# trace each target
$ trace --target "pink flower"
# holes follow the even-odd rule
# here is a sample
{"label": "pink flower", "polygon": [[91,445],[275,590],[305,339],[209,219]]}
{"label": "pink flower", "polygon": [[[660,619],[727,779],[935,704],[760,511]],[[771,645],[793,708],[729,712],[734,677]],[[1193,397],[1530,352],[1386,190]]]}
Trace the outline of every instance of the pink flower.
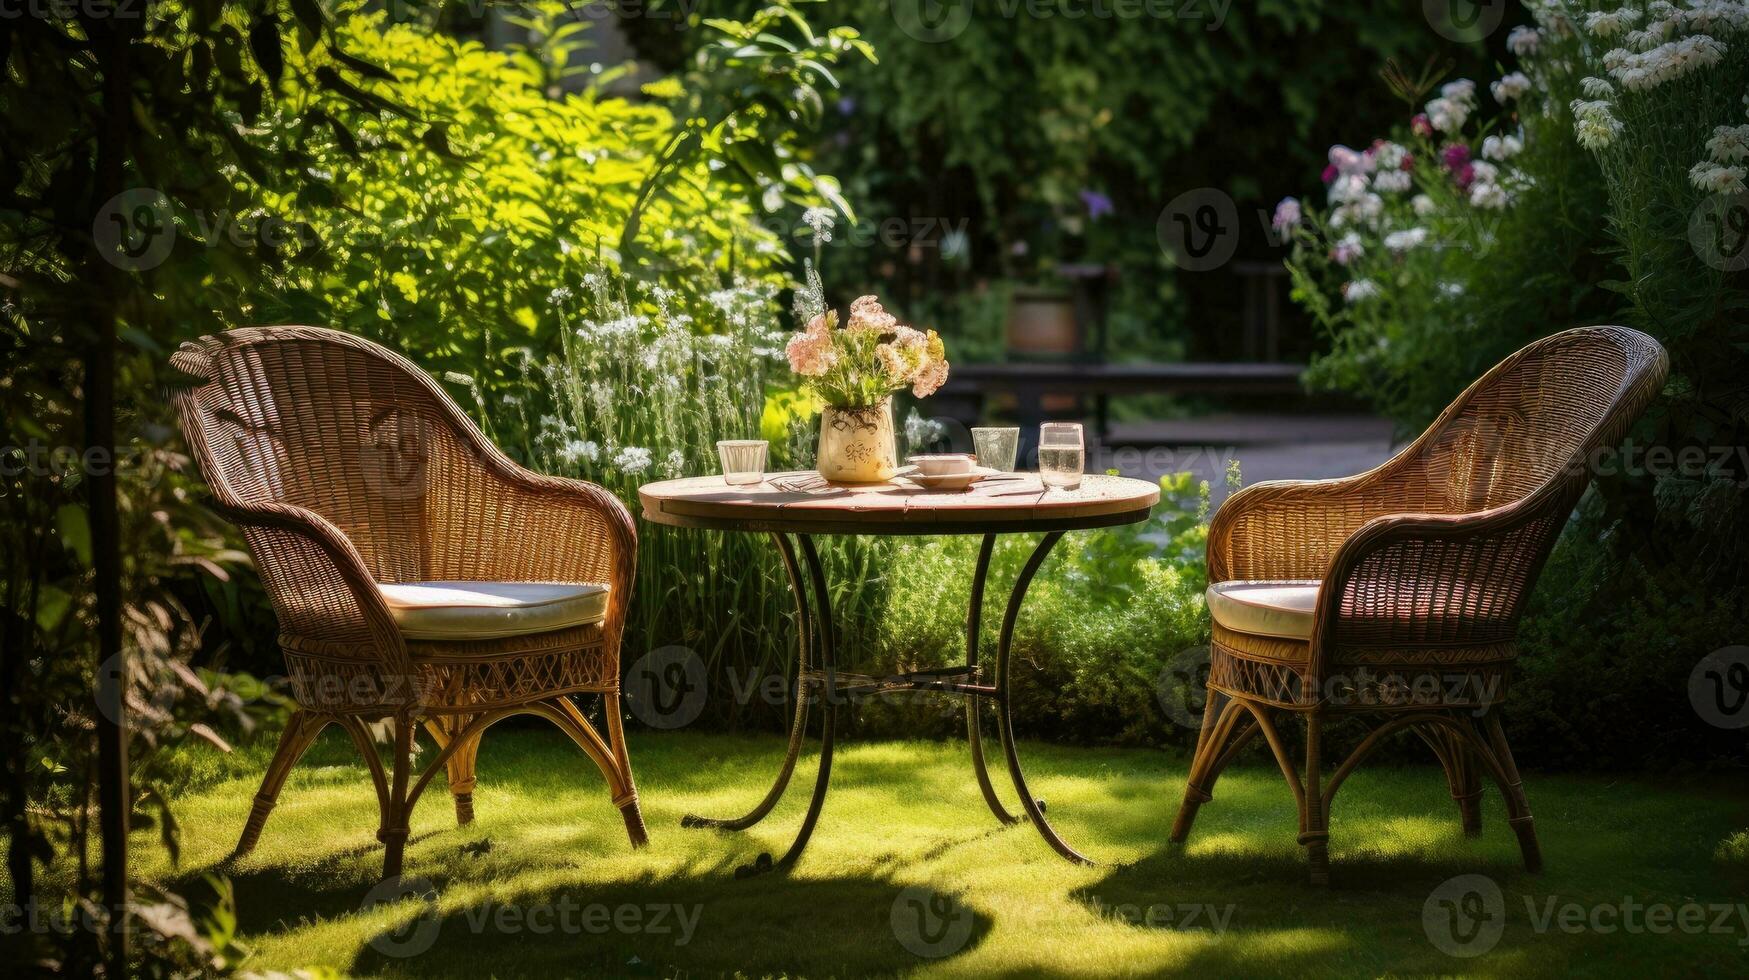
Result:
{"label": "pink flower", "polygon": [[1333,164],[1329,164],[1324,169],[1321,176],[1322,183],[1329,184],[1340,174],[1338,168]]}
{"label": "pink flower", "polygon": [[1431,137],[1434,131],[1428,116],[1424,113],[1413,116],[1410,122],[1411,130],[1414,135],[1421,137]]}
{"label": "pink flower", "polygon": [[855,300],[851,306],[847,330],[869,330],[879,333],[893,332],[898,325],[896,318],[886,311],[874,295],[866,295]]}
{"label": "pink flower", "polygon": [[1465,144],[1450,144],[1442,149],[1442,160],[1447,169],[1455,171],[1470,161],[1471,156],[1469,147]]}
{"label": "pink flower", "polygon": [[1413,155],[1405,152],[1399,166],[1400,170],[1407,172],[1413,170],[1415,162]]}
{"label": "pink flower", "polygon": [[913,381],[912,390],[914,396],[920,398],[927,397],[939,390],[948,378],[949,366],[945,360],[933,360],[918,373]]}
{"label": "pink flower", "polygon": [[835,315],[829,313],[815,317],[807,326],[805,331],[792,335],[786,346],[786,354],[792,369],[797,375],[817,377],[825,374],[836,364],[838,357],[832,334]]}
{"label": "pink flower", "polygon": [[1279,202],[1272,220],[1272,227],[1279,231],[1293,228],[1298,226],[1303,217],[1301,204],[1295,197],[1286,197]]}

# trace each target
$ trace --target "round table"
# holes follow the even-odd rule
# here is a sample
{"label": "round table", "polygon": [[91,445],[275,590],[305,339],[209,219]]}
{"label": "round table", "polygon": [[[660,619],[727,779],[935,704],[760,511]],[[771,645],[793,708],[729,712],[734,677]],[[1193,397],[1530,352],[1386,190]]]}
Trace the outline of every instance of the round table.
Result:
{"label": "round table", "polygon": [[[796,599],[799,647],[795,712],[784,762],[766,797],[747,814],[729,819],[686,815],[682,826],[745,830],[762,820],[782,797],[792,776],[804,736],[810,700],[817,696],[823,708],[820,762],[812,797],[797,836],[780,860],[765,854],[736,872],[741,877],[793,865],[805,848],[820,815],[829,783],[837,708],[850,699],[906,691],[931,691],[966,696],[968,738],[974,773],[990,810],[1004,825],[1020,822],[1002,803],[988,775],[981,739],[980,704],[993,701],[1007,768],[1025,816],[1059,855],[1078,863],[1092,863],[1058,836],[1045,817],[1045,804],[1029,792],[1012,735],[1009,656],[1015,625],[1029,584],[1063,532],[1143,522],[1160,496],[1157,484],[1113,476],[1086,476],[1078,490],[1046,490],[1035,473],[1016,473],[986,478],[965,491],[930,491],[902,477],[881,485],[832,484],[813,472],[772,473],[757,485],[728,485],[720,475],[648,483],[638,491],[646,520],[678,527],[769,533],[776,543]],[[835,659],[836,640],[824,574],[812,536],[818,534],[982,534],[970,595],[964,664],[883,677],[840,672]],[[986,680],[977,655],[985,580],[998,533],[1045,533],[1015,581],[998,636],[994,678]],[[798,550],[808,572],[804,583]]]}

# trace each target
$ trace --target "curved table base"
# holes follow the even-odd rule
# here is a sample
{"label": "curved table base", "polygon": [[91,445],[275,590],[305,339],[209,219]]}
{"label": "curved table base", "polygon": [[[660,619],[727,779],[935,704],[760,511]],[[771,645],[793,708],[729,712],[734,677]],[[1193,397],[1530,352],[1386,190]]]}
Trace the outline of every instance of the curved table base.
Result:
{"label": "curved table base", "polygon": [[[852,697],[901,690],[926,690],[967,696],[967,731],[974,772],[981,792],[993,815],[1004,825],[1022,821],[1002,804],[989,776],[982,741],[980,703],[986,699],[995,701],[999,736],[1010,777],[1025,815],[1049,845],[1062,856],[1081,865],[1094,863],[1066,843],[1045,818],[1046,802],[1033,796],[1026,783],[1013,734],[1009,694],[1011,646],[1015,627],[1029,584],[1064,532],[1046,533],[1023,568],[1010,595],[999,635],[994,684],[984,686],[978,660],[983,594],[996,536],[993,532],[983,537],[974,576],[967,619],[965,667],[920,672],[881,679],[839,676],[836,661],[836,637],[823,568],[811,536],[796,534],[807,570],[806,581],[786,534],[773,532],[797,602],[799,641],[795,715],[784,762],[766,797],[746,815],[733,818],[712,818],[689,814],[682,819],[682,827],[746,830],[767,817],[788,788],[800,752],[814,687],[822,707],[821,751],[815,783],[801,827],[781,859],[766,852],[736,870],[738,879],[790,867],[800,858],[819,820],[829,786],[838,706]],[[809,666],[817,649],[819,669]],[[812,592],[814,610],[810,614],[808,592]]]}

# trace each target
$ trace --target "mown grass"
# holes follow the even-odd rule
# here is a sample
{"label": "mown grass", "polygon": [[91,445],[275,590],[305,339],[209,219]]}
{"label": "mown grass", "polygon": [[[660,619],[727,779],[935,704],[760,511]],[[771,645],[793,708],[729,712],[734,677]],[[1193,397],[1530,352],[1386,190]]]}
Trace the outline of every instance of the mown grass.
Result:
{"label": "mown grass", "polygon": [[[553,730],[505,728],[488,736],[481,751],[476,824],[458,830],[440,778],[415,814],[406,874],[429,880],[437,896],[434,910],[415,898],[364,909],[380,868],[374,796],[345,739],[332,728],[293,776],[257,852],[233,865],[222,864],[244,821],[258,773],[217,777],[178,800],[185,852],[174,869],[140,836],[143,877],[187,883],[221,866],[233,879],[252,971],[322,965],[352,975],[470,977],[593,975],[1029,975],[1740,974],[1749,954],[1749,921],[1733,910],[1724,930],[1656,935],[1592,915],[1595,908],[1742,902],[1749,882],[1749,792],[1736,783],[1532,774],[1528,785],[1548,864],[1541,876],[1524,873],[1496,794],[1489,793],[1482,839],[1464,839],[1437,768],[1364,768],[1345,786],[1333,819],[1334,887],[1306,885],[1290,797],[1277,769],[1258,756],[1229,771],[1182,852],[1165,843],[1182,789],[1186,760],[1167,752],[1024,746],[1030,777],[1063,835],[1103,863],[1081,868],[1059,860],[1027,826],[997,828],[972,783],[962,742],[842,742],[823,819],[808,854],[791,875],[735,880],[734,866],[789,840],[813,777],[812,755],[804,756],[788,798],[767,821],[745,834],[680,828],[682,813],[738,814],[763,795],[783,750],[777,737],[676,734],[635,736],[632,745],[652,846],[633,852],[595,769]],[[1504,891],[1504,929],[1495,948],[1476,958],[1454,958],[1434,947],[1423,921],[1431,893],[1454,875],[1487,876]],[[1569,932],[1535,925],[1550,901],[1577,904],[1600,926]],[[621,931],[585,917],[593,915],[636,915],[651,928]],[[679,906],[695,924],[684,934],[671,910],[655,924],[651,905]],[[260,746],[223,767],[239,774],[265,759]],[[919,903],[938,896],[934,918],[919,918]]]}

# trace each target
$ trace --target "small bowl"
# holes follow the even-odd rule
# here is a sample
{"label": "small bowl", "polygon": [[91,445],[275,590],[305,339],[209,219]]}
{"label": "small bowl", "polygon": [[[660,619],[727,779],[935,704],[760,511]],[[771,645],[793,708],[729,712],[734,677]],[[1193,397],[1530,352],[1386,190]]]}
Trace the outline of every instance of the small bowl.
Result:
{"label": "small bowl", "polygon": [[973,471],[974,459],[970,454],[957,453],[955,454],[922,454],[908,457],[908,462],[916,465],[920,474],[926,477],[938,477],[964,475]]}

